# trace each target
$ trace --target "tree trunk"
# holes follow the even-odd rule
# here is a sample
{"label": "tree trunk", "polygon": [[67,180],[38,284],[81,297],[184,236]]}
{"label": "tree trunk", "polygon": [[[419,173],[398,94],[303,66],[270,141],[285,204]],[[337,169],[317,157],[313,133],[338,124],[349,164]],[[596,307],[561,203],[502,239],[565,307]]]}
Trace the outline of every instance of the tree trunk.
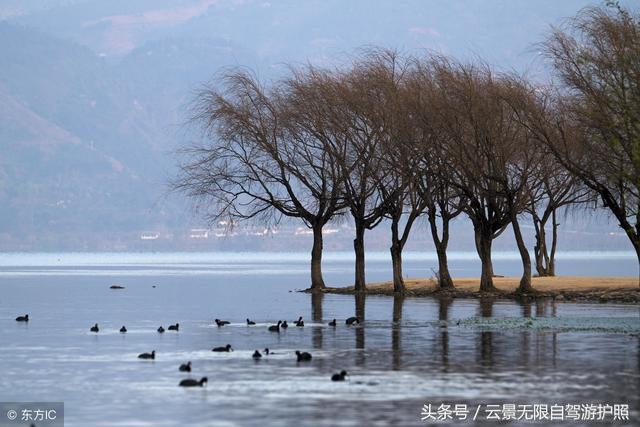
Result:
{"label": "tree trunk", "polygon": [[441,244],[436,246],[436,251],[438,259],[439,268],[438,273],[439,289],[455,289],[448,267],[448,262],[446,250],[446,244]]}
{"label": "tree trunk", "polygon": [[[556,209],[545,212],[542,219],[534,219],[534,223],[536,234],[536,244],[534,248],[535,263],[537,272],[540,277],[551,276],[555,276],[555,256],[557,241],[557,229],[558,225],[556,219]],[[552,223],[552,236],[551,249],[549,252],[546,240],[546,224],[549,218],[549,212],[551,213]]]}
{"label": "tree trunk", "polygon": [[556,212],[557,211],[553,210],[552,215],[552,242],[547,271],[549,276],[555,276],[555,256],[557,244],[557,233],[558,225],[556,217]]}
{"label": "tree trunk", "polygon": [[393,277],[394,293],[404,293],[405,287],[402,275],[402,249],[397,245],[393,245],[391,248],[391,253],[393,269]]}
{"label": "tree trunk", "polygon": [[364,291],[366,290],[365,273],[365,261],[364,238],[365,229],[364,225],[357,221],[356,222],[356,236],[354,240],[355,262],[355,280],[354,287],[356,292]]}
{"label": "tree trunk", "polygon": [[533,291],[531,280],[531,261],[529,253],[527,249],[516,217],[513,215],[512,221],[512,225],[518,248],[522,260],[523,268],[523,272],[517,292],[521,293],[525,293]]}
{"label": "tree trunk", "polygon": [[538,276],[542,277],[547,275],[547,269],[544,262],[545,258],[546,246],[546,236],[545,225],[543,221],[536,217],[534,217],[534,221],[535,237],[536,243],[534,246],[534,253],[536,269]]}
{"label": "tree trunk", "polygon": [[491,256],[492,236],[491,230],[484,230],[480,227],[476,227],[475,232],[475,236],[476,248],[481,261],[482,269],[481,268],[480,289],[481,292],[496,292],[497,290],[493,283],[493,269]]}
{"label": "tree trunk", "polygon": [[431,231],[438,259],[438,285],[440,289],[453,289],[454,287],[452,279],[449,272],[448,266],[447,253],[446,254],[449,237],[449,219],[443,218],[442,222],[443,224],[442,239],[440,239],[438,233],[435,213],[431,213],[431,210],[428,217]]}
{"label": "tree trunk", "polygon": [[322,231],[323,225],[319,222],[312,225],[313,237],[313,245],[311,253],[311,290],[320,290],[325,288],[325,284],[322,275],[322,268],[321,266],[322,262],[323,240]]}
{"label": "tree trunk", "polygon": [[398,227],[399,219],[393,217],[391,226],[392,242],[390,249],[392,261],[393,278],[394,293],[404,293],[405,289],[402,272],[402,244],[400,241]]}

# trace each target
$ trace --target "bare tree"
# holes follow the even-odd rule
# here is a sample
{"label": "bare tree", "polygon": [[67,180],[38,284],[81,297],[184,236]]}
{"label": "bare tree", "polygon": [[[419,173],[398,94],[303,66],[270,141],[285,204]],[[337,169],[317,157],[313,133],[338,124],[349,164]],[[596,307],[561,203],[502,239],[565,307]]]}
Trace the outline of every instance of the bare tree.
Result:
{"label": "bare tree", "polygon": [[500,101],[500,108],[502,113],[504,129],[503,130],[504,137],[496,155],[504,164],[500,175],[496,176],[509,210],[514,235],[523,265],[523,272],[517,291],[521,293],[528,293],[533,291],[532,284],[532,269],[530,255],[521,232],[518,216],[526,211],[527,204],[533,194],[538,193],[542,183],[543,174],[544,154],[535,142],[534,136],[528,127],[524,126],[519,119],[519,114],[512,109],[515,100],[524,98],[531,99],[533,90],[527,81],[517,75],[504,75],[499,78],[496,95]]}
{"label": "bare tree", "polygon": [[452,183],[452,166],[445,149],[449,141],[441,123],[438,123],[438,108],[444,106],[437,104],[441,99],[433,65],[438,63],[428,60],[415,60],[407,81],[405,101],[408,109],[406,116],[412,121],[414,134],[408,140],[411,145],[406,162],[413,176],[412,184],[416,195],[412,197],[421,203],[420,208],[426,213],[430,230],[438,258],[438,286],[442,289],[454,288],[453,281],[449,272],[447,256],[450,222],[461,213],[465,202],[460,192]]}
{"label": "bare tree", "polygon": [[412,227],[425,208],[426,202],[420,190],[420,159],[415,154],[415,145],[416,129],[409,107],[410,94],[407,87],[407,78],[410,62],[393,50],[377,50],[368,52],[366,59],[368,69],[367,74],[376,76],[371,81],[381,93],[381,101],[374,107],[380,111],[375,114],[380,118],[380,130],[382,138],[380,152],[382,169],[373,174],[372,179],[377,183],[380,199],[384,206],[384,216],[390,220],[391,234],[391,245],[390,250],[392,262],[394,292],[401,293],[405,291],[405,287],[402,270],[402,253],[409,237]]}
{"label": "bare tree", "polygon": [[305,186],[316,182],[318,191],[316,194],[318,202],[319,212],[324,212],[320,219],[311,225],[314,237],[314,244],[312,252],[312,277],[321,277],[322,235],[322,227],[333,218],[341,214],[346,205],[343,195],[344,191],[343,177],[335,156],[337,143],[331,122],[326,119],[332,115],[328,111],[333,103],[335,87],[331,73],[310,66],[305,69],[293,70],[291,76],[283,81],[282,88],[286,100],[284,110],[285,114],[284,127],[289,140],[302,147],[311,146],[315,149],[297,157],[288,167],[302,168],[308,171],[308,180],[305,176]]}
{"label": "bare tree", "polygon": [[225,75],[197,95],[193,118],[202,128],[209,139],[203,144],[182,150],[183,160],[180,166],[181,172],[172,186],[195,199],[199,206],[203,207],[210,220],[227,217],[237,220],[277,221],[282,217],[300,218],[313,231],[314,239],[311,257],[311,288],[315,291],[324,287],[321,269],[322,243],[322,227],[339,212],[341,188],[334,162],[323,141],[309,134],[293,120],[296,103],[292,101],[291,84],[278,83],[268,92],[257,80],[247,72],[237,71]]}
{"label": "bare tree", "polygon": [[[556,28],[544,44],[546,54],[551,60],[562,84],[560,96],[541,100],[542,109],[533,122],[538,137],[550,150],[562,166],[598,195],[604,207],[611,211],[636,251],[640,265],[640,22],[639,16],[619,7],[614,9],[590,8],[584,10],[563,28]],[[551,123],[553,130],[544,127],[543,123]]]}
{"label": "bare tree", "polygon": [[472,222],[474,229],[476,248],[482,264],[480,291],[496,291],[493,282],[493,266],[491,256],[492,241],[504,231],[511,221],[509,209],[504,198],[499,192],[495,180],[489,177],[496,174],[495,170],[499,168],[496,148],[502,135],[495,133],[499,128],[499,116],[493,107],[495,99],[490,95],[491,75],[488,70],[470,65],[455,64],[441,57],[434,68],[440,95],[440,101],[438,106],[439,120],[448,135],[448,143],[445,147],[447,155],[452,163],[452,181],[467,201],[465,212]]}
{"label": "bare tree", "polygon": [[[380,190],[389,193],[384,195],[387,206],[385,216],[391,220],[391,245],[390,249],[392,261],[394,292],[401,293],[405,291],[405,287],[402,269],[402,253],[410,235],[412,227],[417,219],[423,212],[427,202],[422,198],[415,181],[411,176],[400,176],[401,172],[397,172],[395,184],[390,188]],[[400,221],[405,217],[404,224]]]}
{"label": "bare tree", "polygon": [[336,136],[335,143],[332,148],[344,185],[343,197],[354,222],[355,228],[354,250],[355,254],[355,278],[354,287],[357,292],[366,290],[364,238],[366,230],[372,229],[382,221],[388,211],[389,200],[395,200],[398,190],[394,187],[393,178],[389,176],[389,168],[382,152],[390,134],[387,129],[391,126],[394,114],[392,109],[388,109],[388,69],[381,65],[381,59],[378,52],[373,52],[358,59],[349,70],[343,72],[335,80],[335,96],[332,100],[331,110],[325,123],[330,127]]}
{"label": "bare tree", "polygon": [[[529,202],[525,211],[532,217],[535,233],[534,257],[536,270],[539,277],[555,276],[555,255],[557,250],[558,234],[558,212],[563,209],[567,209],[593,201],[592,193],[583,187],[578,179],[565,170],[552,156],[548,155],[544,158],[540,173],[540,179],[538,187],[529,189]],[[547,241],[547,225],[551,220],[551,240],[549,245]]]}
{"label": "bare tree", "polygon": [[512,97],[520,97],[527,88],[511,76],[495,75],[487,65],[461,64],[440,57],[434,68],[442,104],[438,105],[439,119],[448,135],[446,154],[452,163],[452,181],[466,201],[463,208],[473,224],[477,251],[481,260],[482,268],[480,284],[480,291],[494,291],[491,252],[492,242],[511,224],[523,263],[523,273],[519,287],[519,291],[529,291],[531,287],[531,261],[522,236],[517,217],[525,208],[527,191],[535,177],[536,154],[528,129],[520,124],[510,102]]}

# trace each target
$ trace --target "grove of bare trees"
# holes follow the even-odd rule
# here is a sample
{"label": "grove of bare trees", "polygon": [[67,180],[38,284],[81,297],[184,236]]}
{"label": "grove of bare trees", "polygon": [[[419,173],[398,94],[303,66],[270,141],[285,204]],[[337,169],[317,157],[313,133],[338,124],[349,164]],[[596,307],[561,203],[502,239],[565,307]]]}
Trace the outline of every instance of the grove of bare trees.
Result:
{"label": "grove of bare trees", "polygon": [[[424,217],[435,245],[438,262],[437,283],[442,290],[455,287],[448,268],[447,253],[451,222],[462,214],[473,224],[476,250],[481,263],[480,291],[495,292],[491,245],[505,230],[512,230],[524,268],[518,292],[532,292],[532,266],[540,276],[554,275],[560,211],[585,206],[607,208],[620,224],[640,258],[640,17],[619,7],[585,9],[563,27],[554,29],[542,46],[557,78],[557,84],[542,84],[513,73],[500,72],[482,61],[465,62],[437,54],[413,57],[385,49],[367,49],[346,66],[328,69],[310,66],[291,69],[286,77],[265,85],[245,69],[227,71],[197,94],[192,120],[204,130],[204,143],[183,150],[175,188],[194,198],[211,219],[278,221],[284,217],[299,219],[312,230],[311,290],[321,290],[325,285],[322,275],[323,227],[332,220],[350,221],[354,224],[355,291],[365,291],[365,232],[383,223],[390,224],[393,291],[403,293],[402,253],[415,223]],[[534,265],[521,228],[522,221],[531,221],[535,230]]]}

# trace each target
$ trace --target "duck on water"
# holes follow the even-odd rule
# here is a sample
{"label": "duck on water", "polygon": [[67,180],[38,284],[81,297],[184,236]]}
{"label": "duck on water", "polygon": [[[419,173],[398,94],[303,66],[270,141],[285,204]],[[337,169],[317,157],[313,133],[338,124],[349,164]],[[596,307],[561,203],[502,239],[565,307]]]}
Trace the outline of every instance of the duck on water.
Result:
{"label": "duck on water", "polygon": [[347,372],[344,370],[343,370],[339,373],[333,374],[331,378],[332,381],[344,381],[346,376],[348,376]]}
{"label": "duck on water", "polygon": [[179,368],[179,371],[182,372],[191,372],[191,361],[189,361],[185,364],[181,364]]}
{"label": "duck on water", "polygon": [[310,353],[306,352],[301,352],[297,350],[295,353],[297,357],[297,361],[299,362],[304,361],[309,361],[312,359],[312,355]]}
{"label": "duck on water", "polygon": [[203,387],[206,382],[208,381],[207,377],[202,377],[199,381],[194,379],[186,379],[182,380],[179,384],[179,386],[184,387]]}
{"label": "duck on water", "polygon": [[227,346],[220,347],[216,347],[211,350],[214,352],[228,352],[233,351],[232,346],[229,344],[225,345]]}
{"label": "duck on water", "polygon": [[268,330],[272,332],[279,332],[280,330],[280,325],[283,323],[281,322],[283,321],[279,320],[276,325],[272,325],[268,327]]}
{"label": "duck on water", "polygon": [[18,322],[28,322],[29,320],[29,316],[30,315],[26,314],[23,316],[19,316],[14,319]]}
{"label": "duck on water", "polygon": [[359,324],[360,322],[359,318],[357,317],[348,317],[350,318],[346,319],[345,324],[348,325]]}
{"label": "duck on water", "polygon": [[155,360],[155,350],[150,353],[142,353],[138,355],[138,358],[141,359],[148,359]]}

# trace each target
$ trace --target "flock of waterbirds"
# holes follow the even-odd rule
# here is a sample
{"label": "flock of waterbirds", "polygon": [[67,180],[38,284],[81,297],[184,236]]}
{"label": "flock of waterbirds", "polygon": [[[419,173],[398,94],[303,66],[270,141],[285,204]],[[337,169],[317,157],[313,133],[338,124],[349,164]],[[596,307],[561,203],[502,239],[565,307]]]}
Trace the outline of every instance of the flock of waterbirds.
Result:
{"label": "flock of waterbirds", "polygon": [[[188,378],[181,381],[178,386],[185,387],[203,387],[208,381],[207,377],[203,377],[199,380]],[[281,329],[287,329],[288,325],[287,321],[279,320],[277,323],[268,327],[268,331],[279,333]],[[312,360],[312,355],[308,352],[304,352],[297,350],[295,352],[297,362],[307,362]],[[256,349],[251,357],[255,360],[260,359],[264,356],[268,356],[273,353],[268,348],[264,348],[263,353]],[[331,381],[344,381],[348,374],[344,369],[338,373],[332,374]],[[147,360],[155,360],[156,354],[155,350],[139,354],[137,358]],[[230,352],[234,350],[231,345],[226,345],[213,348],[212,352]],[[191,360],[184,364],[179,365],[179,372],[191,372]],[[348,326],[361,323],[358,317],[350,317],[345,320],[345,324]],[[219,328],[230,324],[230,321],[222,320],[216,318],[214,321]],[[29,315],[27,314],[16,317],[16,322],[29,322]],[[180,327],[179,322],[169,326],[166,330],[178,332]],[[304,327],[304,322],[302,316],[292,323],[297,327]],[[93,333],[99,333],[100,329],[97,322],[89,330]],[[255,326],[256,322],[247,318],[246,321],[247,326]],[[327,324],[332,327],[337,327],[337,320],[334,319]],[[127,328],[123,325],[118,332],[122,333],[127,333]],[[157,330],[158,333],[165,333],[165,328],[161,325]]]}

